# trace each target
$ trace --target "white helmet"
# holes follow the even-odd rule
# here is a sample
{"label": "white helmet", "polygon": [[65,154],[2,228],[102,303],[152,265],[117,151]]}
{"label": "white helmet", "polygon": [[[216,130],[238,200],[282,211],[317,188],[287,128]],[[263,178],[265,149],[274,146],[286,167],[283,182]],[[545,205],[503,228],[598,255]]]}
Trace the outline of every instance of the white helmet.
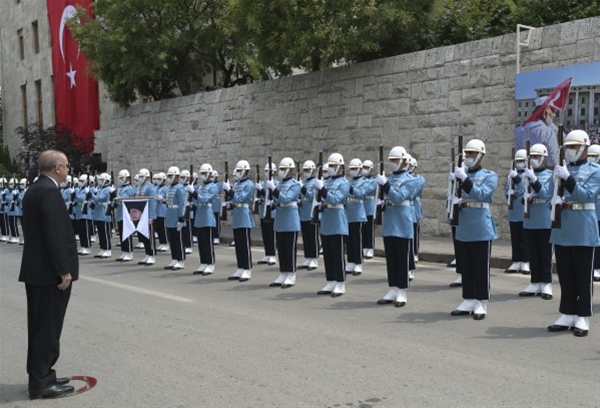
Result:
{"label": "white helmet", "polygon": [[3,186],[6,182],[7,184],[7,182],[6,178],[2,177],[0,177],[0,186]]}
{"label": "white helmet", "polygon": [[538,143],[539,144],[534,144],[530,149],[530,155],[539,155],[547,157],[548,156],[548,152],[547,148],[544,144]]}
{"label": "white helmet", "polygon": [[362,162],[362,166],[363,168],[367,168],[371,169],[375,166],[374,165],[372,161],[367,159]]}
{"label": "white helmet", "polygon": [[336,166],[343,165],[345,164],[344,159],[342,155],[338,153],[332,153],[329,157],[327,161],[327,162],[331,167],[331,165]]}
{"label": "white helmet", "polygon": [[128,170],[124,169],[121,169],[118,174],[118,178],[121,179],[129,178],[130,176],[130,172]]}
{"label": "white helmet", "polygon": [[79,180],[77,177],[73,177],[73,181],[72,179],[73,184],[78,184]]}
{"label": "white helmet", "polygon": [[588,156],[594,156],[592,157],[600,156],[600,145],[596,144],[592,144],[588,149]]}
{"label": "white helmet", "polygon": [[98,182],[102,184],[103,185],[107,185],[110,183],[111,179],[110,174],[109,174],[105,172],[103,173],[101,173],[98,178]]}
{"label": "white helmet", "polygon": [[180,172],[180,181],[184,183],[188,181],[190,177],[190,171],[186,169],[185,169]]}
{"label": "white helmet", "polygon": [[406,150],[401,146],[396,146],[391,149],[388,156],[388,160],[395,159],[399,159],[403,160],[407,158],[408,154]]}
{"label": "white helmet", "polygon": [[[277,171],[277,167],[276,167],[275,163],[272,162],[271,165],[271,169],[270,167],[271,173],[273,173]],[[265,173],[268,174],[269,168],[269,163],[267,163],[264,168]]]}
{"label": "white helmet", "polygon": [[412,157],[411,160],[411,166],[414,168],[418,167],[418,162],[416,158],[414,157]]}
{"label": "white helmet", "polygon": [[351,169],[359,169],[363,167],[363,164],[361,160],[357,158],[353,158],[349,163],[348,168]]}
{"label": "white helmet", "polygon": [[241,160],[236,163],[236,165],[234,171],[248,171],[250,170],[250,166],[248,161],[244,160]]}
{"label": "white helmet", "polygon": [[578,130],[573,130],[565,137],[563,145],[565,146],[576,145],[583,145],[590,146],[590,140],[588,135],[585,131],[577,129]]}
{"label": "white helmet", "polygon": [[166,177],[165,173],[161,172],[159,172],[153,176],[153,182],[155,185],[159,185],[163,182],[165,181]]}
{"label": "white helmet", "polygon": [[479,139],[473,139],[468,142],[467,143],[463,150],[466,152],[469,151],[473,151],[478,152],[485,155],[486,154],[486,150],[484,142]]}
{"label": "white helmet", "polygon": [[324,177],[328,177],[329,175],[329,164],[327,163],[323,163],[322,166],[322,170]]}
{"label": "white helmet", "polygon": [[213,169],[211,165],[207,163],[205,163],[201,165],[199,172],[199,178],[200,182],[203,182],[212,177]]}
{"label": "white helmet", "polygon": [[516,151],[514,160],[526,160],[527,158],[527,154],[526,149],[520,149]]}
{"label": "white helmet", "polygon": [[166,175],[172,177],[180,175],[180,171],[178,167],[174,166],[172,166],[168,168]]}
{"label": "white helmet", "polygon": [[143,168],[141,169],[140,169],[137,175],[142,182],[149,178],[150,177],[150,173],[148,169],[144,168]]}
{"label": "white helmet", "polygon": [[11,178],[8,183],[10,188],[14,188],[15,186],[18,182],[19,181],[15,178]]}
{"label": "white helmet", "polygon": [[67,175],[66,181],[67,183],[71,183],[72,182],[72,178],[71,175]]}
{"label": "white helmet", "polygon": [[79,187],[82,188],[83,188],[88,179],[88,175],[87,174],[83,174],[79,176]]}
{"label": "white helmet", "polygon": [[311,160],[308,160],[303,163],[302,167],[303,173],[303,179],[307,179],[313,176],[315,171],[316,167],[315,163]]}
{"label": "white helmet", "polygon": [[27,184],[27,180],[26,178],[22,178],[19,183],[20,187],[24,188]]}
{"label": "white helmet", "polygon": [[280,161],[279,166],[280,169],[284,168],[285,169],[294,169],[295,167],[295,163],[293,159],[288,157],[285,157]]}
{"label": "white helmet", "polygon": [[212,170],[212,177],[214,178],[218,178],[219,176],[219,174],[217,170]]}

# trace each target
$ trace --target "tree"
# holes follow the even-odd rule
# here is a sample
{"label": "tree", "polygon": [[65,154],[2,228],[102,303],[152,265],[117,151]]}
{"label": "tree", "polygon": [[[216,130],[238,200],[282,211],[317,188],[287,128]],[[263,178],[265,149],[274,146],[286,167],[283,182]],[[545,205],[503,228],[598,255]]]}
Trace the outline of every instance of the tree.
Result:
{"label": "tree", "polygon": [[598,16],[600,15],[600,3],[596,0],[518,0],[519,7],[516,12],[516,18],[518,23],[538,27],[557,24],[580,19]]}

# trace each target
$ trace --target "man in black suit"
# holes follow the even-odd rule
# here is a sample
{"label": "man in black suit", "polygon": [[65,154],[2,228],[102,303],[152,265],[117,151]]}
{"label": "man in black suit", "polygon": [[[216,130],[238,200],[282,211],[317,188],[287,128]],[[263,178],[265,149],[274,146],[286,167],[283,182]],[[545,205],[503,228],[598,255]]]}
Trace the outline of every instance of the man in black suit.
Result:
{"label": "man in black suit", "polygon": [[68,384],[68,379],[57,378],[55,372],[52,368],[59,356],[59,343],[65,314],[71,291],[71,282],[77,280],[79,269],[77,247],[69,215],[58,186],[66,180],[70,167],[66,156],[61,151],[47,150],[40,155],[39,160],[40,177],[29,188],[23,198],[23,230],[27,238],[23,252],[19,281],[24,282],[27,296],[28,330],[28,344],[27,371],[29,375],[29,397],[33,399],[57,397],[73,392],[74,388]]}

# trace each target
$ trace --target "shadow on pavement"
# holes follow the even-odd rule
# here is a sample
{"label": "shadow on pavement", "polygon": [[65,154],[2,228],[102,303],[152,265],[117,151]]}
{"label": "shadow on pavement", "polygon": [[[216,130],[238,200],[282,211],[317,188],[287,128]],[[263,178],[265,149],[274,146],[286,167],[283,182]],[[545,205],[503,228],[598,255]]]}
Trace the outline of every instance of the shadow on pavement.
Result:
{"label": "shadow on pavement", "polygon": [[0,404],[8,403],[12,403],[20,401],[28,401],[29,399],[27,395],[27,384],[0,384]]}

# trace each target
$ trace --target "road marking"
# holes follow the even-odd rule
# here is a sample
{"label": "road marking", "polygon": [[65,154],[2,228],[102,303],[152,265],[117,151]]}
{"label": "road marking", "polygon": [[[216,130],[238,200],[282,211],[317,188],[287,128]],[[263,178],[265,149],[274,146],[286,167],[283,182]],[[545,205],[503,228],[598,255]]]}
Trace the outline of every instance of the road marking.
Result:
{"label": "road marking", "polygon": [[122,289],[153,296],[185,303],[193,302],[193,299],[185,298],[160,292],[144,289],[133,286],[117,283],[101,279],[91,277],[83,276],[78,277],[82,280],[98,283]]}

